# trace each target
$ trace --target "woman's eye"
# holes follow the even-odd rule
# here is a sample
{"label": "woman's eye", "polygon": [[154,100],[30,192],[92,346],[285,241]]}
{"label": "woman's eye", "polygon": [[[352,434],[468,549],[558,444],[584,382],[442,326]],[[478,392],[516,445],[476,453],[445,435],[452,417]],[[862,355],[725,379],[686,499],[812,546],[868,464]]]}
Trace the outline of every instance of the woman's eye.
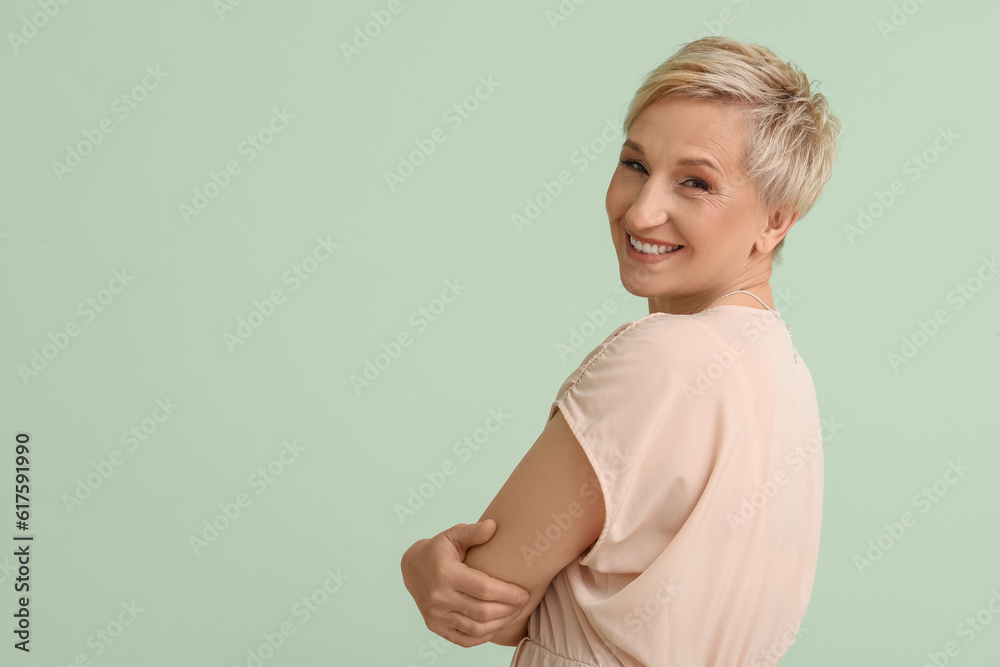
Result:
{"label": "woman's eye", "polygon": [[[623,166],[630,169],[640,170],[644,172],[645,170],[642,164],[634,160],[622,159],[618,162]],[[681,182],[685,184],[693,183],[692,187],[699,189],[708,190],[708,185],[699,179],[695,178],[688,178]]]}

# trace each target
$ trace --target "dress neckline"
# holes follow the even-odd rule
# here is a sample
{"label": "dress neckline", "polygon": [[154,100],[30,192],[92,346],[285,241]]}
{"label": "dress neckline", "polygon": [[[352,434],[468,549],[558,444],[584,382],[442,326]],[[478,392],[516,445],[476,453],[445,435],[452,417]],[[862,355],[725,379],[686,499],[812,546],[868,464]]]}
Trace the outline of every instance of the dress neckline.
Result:
{"label": "dress neckline", "polygon": [[690,314],[680,314],[660,312],[652,313],[645,315],[642,319],[656,315],[677,316],[684,316],[703,315],[717,309],[728,308],[737,308],[745,310],[768,313],[774,316],[777,312],[777,309],[760,308],[749,306],[733,304],[725,304],[718,306],[714,306],[698,312]]}

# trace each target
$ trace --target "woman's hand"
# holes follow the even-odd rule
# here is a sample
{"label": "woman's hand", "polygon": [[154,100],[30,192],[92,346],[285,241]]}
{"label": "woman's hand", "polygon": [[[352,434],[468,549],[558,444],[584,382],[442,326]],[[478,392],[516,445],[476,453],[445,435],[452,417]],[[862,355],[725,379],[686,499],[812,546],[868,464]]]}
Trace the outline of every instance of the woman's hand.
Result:
{"label": "woman's hand", "polygon": [[517,618],[530,598],[529,593],[519,586],[490,576],[463,563],[466,553],[471,547],[486,543],[494,535],[496,524],[492,519],[475,524],[458,524],[434,537],[416,542],[403,555],[401,566],[405,586],[415,601],[428,629],[457,645],[468,648],[488,642],[499,631]]}

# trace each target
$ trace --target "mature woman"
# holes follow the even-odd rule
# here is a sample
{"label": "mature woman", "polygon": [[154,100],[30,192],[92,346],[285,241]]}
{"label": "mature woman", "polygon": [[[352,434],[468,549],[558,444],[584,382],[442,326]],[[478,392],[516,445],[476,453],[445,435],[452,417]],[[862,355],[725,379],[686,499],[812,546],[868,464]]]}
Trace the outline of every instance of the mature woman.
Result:
{"label": "mature woman", "polygon": [[788,231],[815,204],[832,171],[840,125],[803,73],[764,47],[711,36],[687,44],[649,75],[634,97],[624,123],[626,138],[605,201],[623,286],[632,294],[649,299],[649,315],[622,325],[589,354],[558,390],[543,431],[475,526],[460,525],[410,546],[401,562],[404,581],[431,630],[462,647],[491,642],[516,647],[512,666],[642,665],[721,667],[774,665],[795,640],[811,594],[819,545],[823,479],[822,432],[812,377],[773,304],[769,278]]}

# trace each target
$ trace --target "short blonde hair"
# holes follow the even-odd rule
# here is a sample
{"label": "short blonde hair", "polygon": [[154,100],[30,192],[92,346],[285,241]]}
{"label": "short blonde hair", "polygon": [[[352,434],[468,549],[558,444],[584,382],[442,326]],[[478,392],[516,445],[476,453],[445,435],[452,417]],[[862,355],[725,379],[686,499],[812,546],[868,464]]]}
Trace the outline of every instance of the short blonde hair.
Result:
{"label": "short blonde hair", "polygon": [[[832,113],[823,94],[811,91],[809,79],[791,62],[785,63],[766,47],[719,36],[712,36],[687,43],[649,74],[634,96],[624,121],[625,136],[638,115],[649,105],[668,97],[712,100],[740,105],[746,113],[748,138],[743,157],[743,165],[750,181],[756,188],[759,202],[769,210],[786,207],[803,218],[815,204],[831,174],[837,151],[840,122]],[[774,248],[772,260],[779,264],[784,237]]]}

